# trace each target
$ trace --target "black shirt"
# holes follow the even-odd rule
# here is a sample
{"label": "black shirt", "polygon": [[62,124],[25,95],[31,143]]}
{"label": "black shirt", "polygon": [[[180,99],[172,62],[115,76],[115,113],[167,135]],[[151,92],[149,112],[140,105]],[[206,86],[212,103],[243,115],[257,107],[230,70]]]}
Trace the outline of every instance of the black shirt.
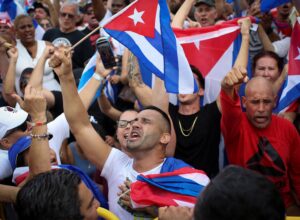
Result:
{"label": "black shirt", "polygon": [[[64,45],[68,46],[72,46],[80,40],[85,36],[82,32],[76,30],[72,32],[68,33],[61,32],[58,28],[52,28],[54,29],[50,29],[44,34],[43,39],[47,41],[52,42],[54,46]],[[74,52],[72,56],[72,64],[73,69],[80,68],[84,68],[84,63],[93,55],[94,51],[89,40],[90,39],[87,39],[84,41],[76,47],[75,46]]]}
{"label": "black shirt", "polygon": [[219,169],[219,146],[221,134],[220,127],[221,114],[218,109],[216,102],[206,105],[203,107],[201,107],[200,111],[192,115],[182,115],[178,113],[178,106],[169,105],[169,112],[172,119],[175,131],[177,140],[176,144],[175,157],[182,160],[191,165],[195,168],[205,171],[209,177],[213,177],[218,173]]}

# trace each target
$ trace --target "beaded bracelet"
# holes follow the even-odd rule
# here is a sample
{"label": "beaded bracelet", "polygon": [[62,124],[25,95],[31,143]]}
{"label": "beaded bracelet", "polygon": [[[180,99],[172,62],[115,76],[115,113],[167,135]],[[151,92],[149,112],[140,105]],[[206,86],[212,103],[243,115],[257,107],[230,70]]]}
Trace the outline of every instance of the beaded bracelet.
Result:
{"label": "beaded bracelet", "polygon": [[49,133],[39,134],[31,134],[33,133],[30,134],[31,138],[41,140],[49,139],[51,136]]}

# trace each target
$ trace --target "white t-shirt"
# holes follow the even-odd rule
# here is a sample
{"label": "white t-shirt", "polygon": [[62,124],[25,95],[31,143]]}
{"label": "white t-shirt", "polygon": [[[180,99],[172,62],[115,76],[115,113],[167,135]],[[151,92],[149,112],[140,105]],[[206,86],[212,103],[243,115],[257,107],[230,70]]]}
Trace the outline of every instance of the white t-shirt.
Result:
{"label": "white t-shirt", "polygon": [[281,40],[276,41],[272,43],[274,47],[275,53],[277,53],[278,56],[282,58],[286,57],[288,53],[290,47],[291,39],[290,37],[286,37]]}
{"label": "white t-shirt", "polygon": [[[119,198],[117,194],[121,190],[117,187],[123,184],[127,177],[133,182],[135,182],[138,175],[142,174],[135,171],[132,166],[133,164],[133,159],[129,157],[121,151],[117,149],[113,148],[109,155],[108,159],[106,161],[102,170],[101,176],[102,176],[106,179],[109,188],[108,201],[109,205],[109,209],[121,219],[127,220],[134,219],[140,219],[136,217],[135,217],[120,206],[118,203]],[[156,174],[160,173],[163,163],[153,169],[143,173],[141,173],[145,175],[152,174]],[[142,220],[146,218],[141,218]]]}
{"label": "white t-shirt", "polygon": [[62,143],[65,139],[69,138],[70,134],[70,132],[69,125],[67,121],[64,113],[63,113],[60,115],[54,120],[47,124],[48,132],[52,134],[53,136],[51,140],[49,140],[49,146],[55,151],[57,159],[58,164],[61,164],[60,155],[60,150]]}

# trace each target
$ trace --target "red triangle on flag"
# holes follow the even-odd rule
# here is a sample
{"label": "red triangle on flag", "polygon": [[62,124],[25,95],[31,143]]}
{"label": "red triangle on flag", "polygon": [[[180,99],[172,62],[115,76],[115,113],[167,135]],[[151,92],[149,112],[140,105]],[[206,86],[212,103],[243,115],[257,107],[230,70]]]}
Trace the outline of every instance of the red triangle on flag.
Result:
{"label": "red triangle on flag", "polygon": [[155,23],[158,4],[158,0],[138,0],[131,4],[121,11],[114,16],[111,21],[104,26],[104,28],[112,30],[121,31],[131,31],[144,36],[154,38],[155,34]]}
{"label": "red triangle on flag", "polygon": [[185,54],[190,64],[196,66],[202,74],[204,78],[212,69],[231,45],[236,38],[239,33],[239,30],[227,34],[198,42],[182,44]]}
{"label": "red triangle on flag", "polygon": [[289,56],[288,71],[289,75],[299,75],[300,73],[300,40],[299,42],[300,34],[300,17],[298,17],[295,24],[292,35],[291,39],[291,43],[289,52]]}

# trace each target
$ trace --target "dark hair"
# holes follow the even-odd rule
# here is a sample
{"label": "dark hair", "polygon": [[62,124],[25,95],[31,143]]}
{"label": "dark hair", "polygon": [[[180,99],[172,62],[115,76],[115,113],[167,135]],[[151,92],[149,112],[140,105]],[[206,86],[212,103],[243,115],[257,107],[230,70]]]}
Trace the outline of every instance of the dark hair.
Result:
{"label": "dark hair", "polygon": [[38,8],[39,8],[43,9],[46,13],[48,17],[50,16],[49,9],[45,6],[43,6],[45,5],[39,2],[34,2],[33,4],[34,10]]}
{"label": "dark hair", "polygon": [[283,69],[284,64],[283,59],[278,56],[275,52],[269,51],[261,51],[261,52],[255,55],[253,59],[252,68],[253,74],[257,64],[257,62],[260,58],[267,57],[273,58],[276,62],[279,70],[281,75],[281,73]]}
{"label": "dark hair", "polygon": [[198,200],[194,210],[194,216],[195,220],[205,219],[214,220],[274,220],[285,220],[285,207],[280,195],[280,194],[275,185],[262,175],[253,171],[236,166],[228,166],[213,179],[202,193]]}
{"label": "dark hair", "polygon": [[19,85],[19,86],[22,91],[23,88],[24,90],[27,85],[29,81],[29,79],[26,79],[25,75],[31,75],[33,71],[33,68],[29,67],[27,68],[25,68],[22,72],[20,76]]}
{"label": "dark hair", "polygon": [[193,65],[190,65],[190,67],[192,71],[195,75],[197,75],[198,78],[198,82],[202,89],[204,90],[205,88],[205,82],[204,78],[202,74],[199,70],[198,68]]}
{"label": "dark hair", "polygon": [[142,111],[145,110],[153,110],[159,113],[165,120],[167,126],[167,130],[170,134],[171,132],[171,122],[169,117],[167,113],[166,113],[162,110],[159,108],[155,106],[149,106],[145,107]]}
{"label": "dark hair", "polygon": [[20,219],[25,220],[82,220],[83,218],[80,212],[80,200],[78,190],[81,180],[78,175],[71,171],[63,169],[59,169],[39,174],[27,182],[20,190],[17,195],[15,207]]}

